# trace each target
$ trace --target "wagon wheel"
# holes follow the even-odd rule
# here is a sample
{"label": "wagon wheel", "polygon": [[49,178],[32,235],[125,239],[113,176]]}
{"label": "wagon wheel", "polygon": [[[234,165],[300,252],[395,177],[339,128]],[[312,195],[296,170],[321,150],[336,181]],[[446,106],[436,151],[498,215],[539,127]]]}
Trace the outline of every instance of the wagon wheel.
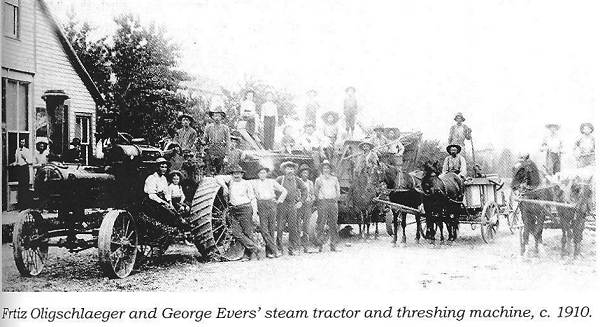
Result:
{"label": "wagon wheel", "polygon": [[193,236],[194,242],[201,256],[206,259],[210,259],[213,255],[217,255],[221,260],[232,261],[239,260],[243,257],[245,250],[244,246],[234,238],[231,229],[231,215],[229,206],[225,198],[223,190],[219,184],[212,178],[204,178],[197,190],[192,201],[191,215],[189,222],[192,228],[191,232]]}
{"label": "wagon wheel", "polygon": [[499,227],[499,212],[497,204],[494,202],[489,202],[484,208],[482,212],[481,221],[480,228],[481,226],[481,234],[482,238],[485,243],[490,243],[494,239]]}
{"label": "wagon wheel", "polygon": [[98,238],[98,249],[100,265],[104,273],[111,278],[125,278],[130,274],[135,265],[138,248],[138,233],[136,224],[132,216],[127,211],[119,210],[112,210],[105,214],[100,227]]}
{"label": "wagon wheel", "polygon": [[18,221],[15,223],[13,231],[13,254],[16,266],[21,275],[27,277],[39,275],[43,270],[46,261],[48,256],[48,242],[47,227],[40,212],[35,210],[28,209],[20,212]]}

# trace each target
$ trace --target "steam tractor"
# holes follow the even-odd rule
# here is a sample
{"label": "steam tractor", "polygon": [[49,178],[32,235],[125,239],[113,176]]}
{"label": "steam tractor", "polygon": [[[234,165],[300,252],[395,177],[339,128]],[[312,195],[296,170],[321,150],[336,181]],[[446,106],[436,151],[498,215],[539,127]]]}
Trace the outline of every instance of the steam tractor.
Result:
{"label": "steam tractor", "polygon": [[[192,200],[190,214],[184,217],[190,229],[184,231],[162,224],[145,212],[141,204],[145,197],[143,190],[145,178],[153,172],[155,160],[163,155],[159,149],[143,144],[138,140],[120,134],[112,140],[112,146],[105,151],[105,158],[95,166],[87,166],[54,161],[44,165],[37,170],[34,182],[34,189],[38,200],[35,208],[22,211],[13,231],[14,260],[21,276],[36,276],[42,272],[48,256],[49,247],[63,247],[74,253],[97,246],[101,268],[106,275],[113,278],[124,278],[131,273],[138,258],[165,250],[171,244],[180,240],[186,240],[195,244],[201,256],[229,260],[240,259],[243,255],[243,247],[233,238],[229,227],[230,221],[228,206],[221,187],[213,177],[203,177],[197,169],[184,169],[184,187]],[[48,213],[53,219],[41,216],[44,211]]]}

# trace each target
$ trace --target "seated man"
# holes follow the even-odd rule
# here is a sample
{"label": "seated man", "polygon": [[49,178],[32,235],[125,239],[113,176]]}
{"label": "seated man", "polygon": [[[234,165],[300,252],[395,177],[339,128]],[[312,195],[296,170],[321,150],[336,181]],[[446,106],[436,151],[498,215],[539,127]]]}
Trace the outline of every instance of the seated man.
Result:
{"label": "seated man", "polygon": [[187,225],[177,212],[170,202],[169,193],[169,187],[166,176],[167,171],[169,167],[169,163],[166,159],[161,157],[156,160],[156,172],[146,178],[144,187],[144,191],[147,195],[147,197],[143,203],[143,208],[145,213],[160,223],[169,226],[184,229]]}
{"label": "seated man", "polygon": [[462,149],[460,145],[452,144],[448,145],[446,149],[449,154],[444,160],[441,174],[444,174],[450,172],[456,173],[458,175],[463,179],[465,179],[467,174],[467,166],[465,158],[459,154]]}

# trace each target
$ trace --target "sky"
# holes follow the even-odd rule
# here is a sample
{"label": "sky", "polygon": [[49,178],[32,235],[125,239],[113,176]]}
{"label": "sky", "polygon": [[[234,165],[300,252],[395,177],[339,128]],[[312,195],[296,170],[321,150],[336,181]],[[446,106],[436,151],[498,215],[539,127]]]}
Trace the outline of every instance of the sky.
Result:
{"label": "sky", "polygon": [[421,130],[426,138],[445,141],[455,112],[463,112],[473,132],[475,147],[511,148],[516,151],[538,151],[546,123],[557,122],[562,125],[561,134],[568,148],[572,147],[581,122],[594,120],[593,112],[599,107],[600,88],[597,5],[593,1],[477,0],[468,1],[426,0],[403,1],[305,0],[250,1],[192,0],[46,0],[59,20],[65,20],[67,10],[74,9],[78,18],[97,27],[97,34],[107,34],[114,30],[113,17],[121,12],[132,12],[146,23],[153,21],[165,27],[168,36],[181,47],[181,68],[189,73],[205,77],[230,87],[239,87],[245,78],[252,77],[289,90],[301,102],[307,89],[317,89],[322,107],[341,112],[344,90],[348,85],[355,85],[364,120],[368,122]]}

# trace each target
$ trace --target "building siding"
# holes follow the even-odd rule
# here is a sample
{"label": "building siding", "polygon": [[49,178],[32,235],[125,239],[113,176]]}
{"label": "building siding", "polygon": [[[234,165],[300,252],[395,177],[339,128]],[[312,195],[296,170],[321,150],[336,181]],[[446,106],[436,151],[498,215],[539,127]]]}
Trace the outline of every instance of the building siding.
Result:
{"label": "building siding", "polygon": [[35,97],[33,100],[35,107],[45,106],[45,103],[41,97],[46,90],[53,89],[57,89],[64,90],[69,97],[69,131],[71,140],[74,136],[75,128],[75,117],[77,113],[82,113],[92,115],[92,131],[94,131],[96,115],[96,104],[85,85],[72,65],[56,32],[52,22],[39,5],[36,9],[37,33],[37,71],[35,76],[34,89]]}
{"label": "building siding", "polygon": [[2,60],[2,66],[19,71],[31,73],[35,72],[35,55],[34,48],[35,44],[34,40],[35,24],[35,8],[37,5],[35,0],[20,0],[19,9],[20,26],[19,35],[19,39],[14,39],[3,35]]}

